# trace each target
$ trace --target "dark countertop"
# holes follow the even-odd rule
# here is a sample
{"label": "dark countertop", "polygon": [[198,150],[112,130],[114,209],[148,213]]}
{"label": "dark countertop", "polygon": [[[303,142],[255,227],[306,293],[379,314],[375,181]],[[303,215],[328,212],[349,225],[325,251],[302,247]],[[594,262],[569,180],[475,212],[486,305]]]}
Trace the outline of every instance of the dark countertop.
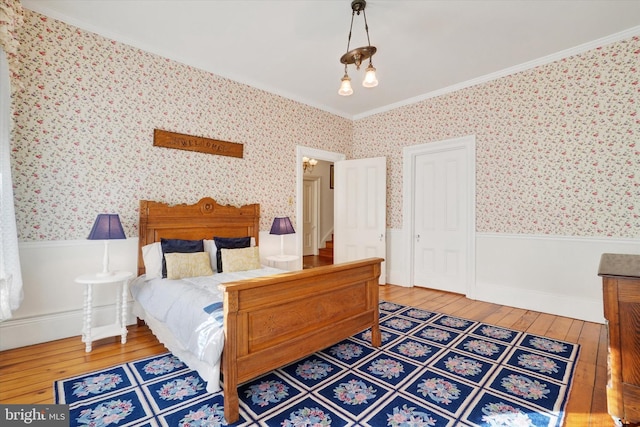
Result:
{"label": "dark countertop", "polygon": [[640,277],[640,255],[622,254],[610,254],[606,253],[601,256],[598,272],[598,276],[607,276]]}

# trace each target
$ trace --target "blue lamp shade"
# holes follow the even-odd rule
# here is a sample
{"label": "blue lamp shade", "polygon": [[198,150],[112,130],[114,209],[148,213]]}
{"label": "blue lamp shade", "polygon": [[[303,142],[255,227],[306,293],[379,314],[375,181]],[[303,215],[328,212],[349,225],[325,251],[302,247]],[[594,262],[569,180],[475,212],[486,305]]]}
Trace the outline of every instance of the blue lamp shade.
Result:
{"label": "blue lamp shade", "polygon": [[88,238],[90,240],[101,240],[122,239],[126,239],[126,237],[118,214],[98,214],[98,215],[92,228]]}
{"label": "blue lamp shade", "polygon": [[284,257],[284,234],[294,234],[295,232],[290,220],[289,217],[275,217],[269,234],[280,235],[280,255]]}
{"label": "blue lamp shade", "polygon": [[97,273],[97,277],[104,277],[112,275],[114,273],[109,271],[109,260],[108,241],[114,239],[126,239],[126,237],[118,214],[98,214],[94,224],[88,237],[89,240],[104,240],[103,272]]}
{"label": "blue lamp shade", "polygon": [[289,218],[290,217],[275,217],[270,232],[270,234],[278,235],[293,234],[295,233],[295,231]]}

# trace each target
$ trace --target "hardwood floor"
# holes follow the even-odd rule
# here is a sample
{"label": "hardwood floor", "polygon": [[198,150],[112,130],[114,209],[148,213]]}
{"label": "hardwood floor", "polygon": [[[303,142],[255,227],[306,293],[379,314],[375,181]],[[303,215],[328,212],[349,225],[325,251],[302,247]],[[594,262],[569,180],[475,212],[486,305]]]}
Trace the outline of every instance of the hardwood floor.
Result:
{"label": "hardwood floor", "polygon": [[309,255],[303,257],[303,269],[307,269],[327,265],[333,265],[333,260],[329,258],[321,257],[319,256]]}
{"label": "hardwood floor", "polygon": [[[386,300],[483,322],[580,344],[581,348],[569,401],[564,425],[568,427],[579,426],[599,427],[614,425],[606,410],[607,353],[606,342],[606,329],[604,325],[494,304],[470,300],[460,295],[419,288],[409,288],[388,285],[380,287],[380,298]],[[0,403],[53,403],[53,381],[127,362],[166,351],[146,327],[129,326],[128,343],[121,345],[118,337],[95,342],[91,353],[85,353],[80,337],[76,337],[0,352]]]}

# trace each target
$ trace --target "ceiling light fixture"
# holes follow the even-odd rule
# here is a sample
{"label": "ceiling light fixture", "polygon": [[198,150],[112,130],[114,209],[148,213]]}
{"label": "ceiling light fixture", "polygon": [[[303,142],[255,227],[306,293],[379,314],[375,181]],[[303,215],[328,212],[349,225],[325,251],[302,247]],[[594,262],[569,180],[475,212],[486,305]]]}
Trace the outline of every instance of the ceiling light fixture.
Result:
{"label": "ceiling light fixture", "polygon": [[[351,4],[352,12],[352,17],[347,46],[347,52],[340,58],[340,62],[344,65],[345,73],[341,81],[341,85],[338,93],[343,96],[348,96],[352,94],[353,90],[351,86],[351,81],[347,71],[347,65],[351,64],[355,64],[358,71],[362,62],[369,58],[369,64],[366,70],[365,78],[362,86],[370,88],[378,85],[378,81],[376,77],[376,69],[373,67],[371,57],[376,53],[377,49],[375,46],[371,46],[370,41],[365,9],[366,5],[366,0],[353,0]],[[368,45],[349,50],[352,32],[353,23],[355,15],[360,15],[361,11],[364,18],[365,29]]]}

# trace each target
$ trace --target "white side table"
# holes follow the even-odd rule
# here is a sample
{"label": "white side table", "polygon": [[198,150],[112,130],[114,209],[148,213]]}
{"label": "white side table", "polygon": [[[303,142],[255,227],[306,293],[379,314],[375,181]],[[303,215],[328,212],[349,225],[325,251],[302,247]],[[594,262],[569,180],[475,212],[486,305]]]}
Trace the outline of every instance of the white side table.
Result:
{"label": "white side table", "polygon": [[[78,276],[74,282],[85,285],[84,296],[82,341],[86,344],[86,352],[91,352],[92,348],[92,342],[107,337],[121,335],[121,344],[126,343],[127,330],[126,326],[128,291],[128,283],[133,275],[131,272],[123,271],[117,271],[108,276],[101,276],[95,273]],[[92,286],[97,285],[111,284],[109,283],[119,283],[120,287],[117,293],[115,322],[112,324],[92,328]]]}
{"label": "white side table", "polygon": [[268,262],[269,260],[270,266],[275,267],[277,268],[277,264],[280,263],[285,263],[285,269],[289,269],[288,267],[290,262],[298,260],[300,258],[296,255],[275,255],[271,256],[267,256],[266,258]]}

